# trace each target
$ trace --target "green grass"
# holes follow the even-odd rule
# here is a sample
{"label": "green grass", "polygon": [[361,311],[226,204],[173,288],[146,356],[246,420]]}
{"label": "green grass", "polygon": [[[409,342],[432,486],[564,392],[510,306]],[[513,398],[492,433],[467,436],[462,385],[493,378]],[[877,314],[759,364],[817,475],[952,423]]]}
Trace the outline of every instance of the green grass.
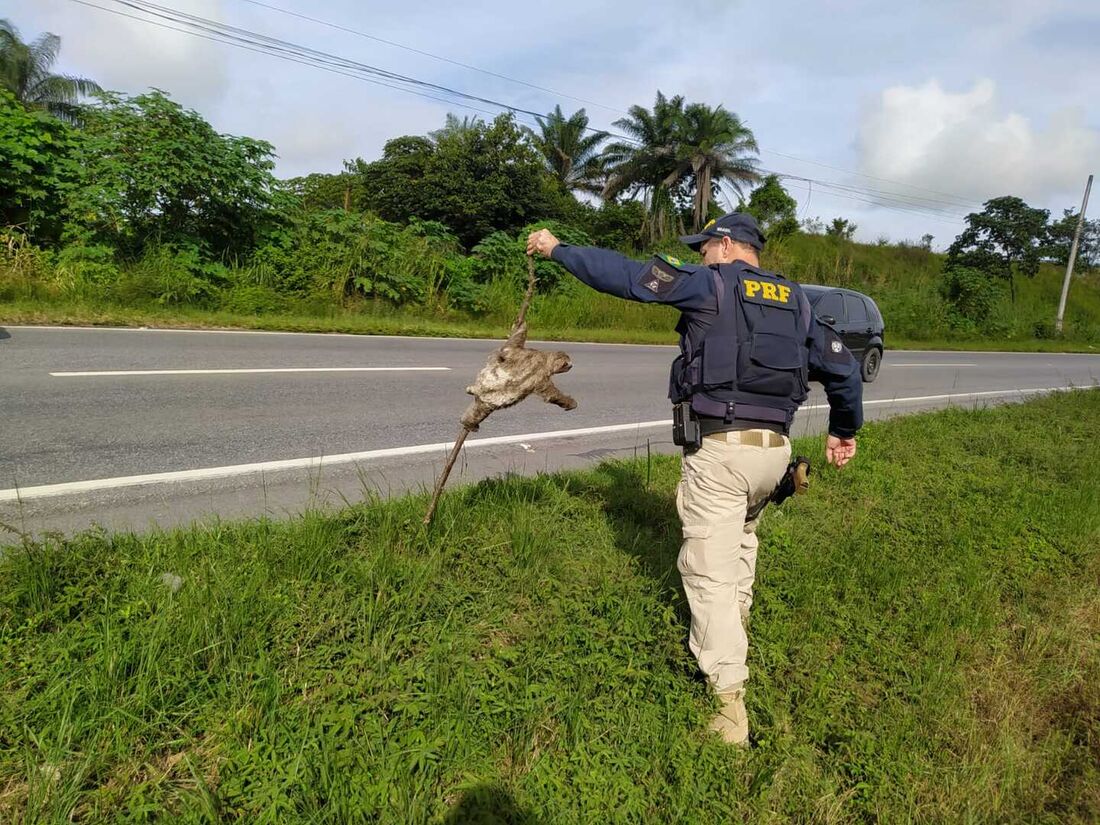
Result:
{"label": "green grass", "polygon": [[[504,338],[519,304],[521,273],[514,279],[501,277],[484,287],[476,314],[449,307],[447,294],[436,294],[427,306],[405,305],[399,308],[365,299],[338,300],[330,291],[306,296],[281,294],[269,284],[255,283],[256,273],[247,267],[228,269],[231,286],[215,288],[197,304],[160,304],[148,297],[149,281],[170,280],[172,272],[140,262],[124,265],[116,285],[75,282],[40,252],[24,250],[0,260],[0,324],[59,324],[254,329],[314,332]],[[767,246],[762,264],[804,282],[851,287],[873,296],[885,315],[888,347],[920,349],[968,349],[1095,352],[1100,346],[1100,272],[1078,276],[1071,289],[1063,337],[1054,336],[1053,322],[1062,283],[1062,270],[1044,263],[1035,279],[1016,278],[1016,303],[1009,300],[1007,289],[982,329],[963,330],[952,326],[949,309],[938,293],[943,256],[911,246],[882,246],[851,243],[828,237],[799,234]],[[654,344],[674,344],[677,313],[669,308],[642,305],[595,293],[566,277],[565,287],[536,299],[529,320],[539,339]],[[239,288],[253,298],[242,302]]]}
{"label": "green grass", "polygon": [[[430,533],[419,528],[425,497],[369,502],[335,514],[134,536],[93,533],[10,548],[0,570],[0,822],[607,822],[1095,822],[1100,813],[1100,509],[1093,481],[1100,458],[1100,391],[1090,390],[974,412],[951,410],[868,425],[852,466],[815,472],[809,494],[767,513],[763,526],[757,597],[751,627],[749,711],[756,741],[748,753],[731,749],[703,732],[713,706],[686,650],[686,615],[674,565],[680,535],[672,498],[679,468],[672,458],[608,463],[591,472],[485,482],[448,493]],[[796,445],[821,463],[820,439]]]}

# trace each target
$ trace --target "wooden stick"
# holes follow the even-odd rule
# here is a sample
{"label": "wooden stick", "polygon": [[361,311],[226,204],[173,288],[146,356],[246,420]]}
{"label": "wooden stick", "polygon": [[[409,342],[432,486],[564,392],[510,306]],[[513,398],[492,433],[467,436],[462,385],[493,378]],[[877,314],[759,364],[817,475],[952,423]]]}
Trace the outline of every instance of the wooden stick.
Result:
{"label": "wooden stick", "polygon": [[536,283],[536,278],[534,264],[534,259],[531,255],[527,258],[529,279],[528,286],[516,320],[512,328],[513,331],[525,322],[525,317],[534,294]]}
{"label": "wooden stick", "polygon": [[[451,471],[456,461],[462,446],[470,430],[463,428],[457,438],[446,463],[436,484],[430,504],[423,521],[424,526],[429,525],[433,517],[440,496]],[[536,277],[533,257],[528,255],[528,265],[529,283],[516,320],[513,325],[509,343],[524,324],[526,314],[534,294],[536,283]]]}
{"label": "wooden stick", "polygon": [[425,526],[431,523],[440,496],[465,440],[470,431],[464,428],[460,432],[435,487],[429,507],[423,521]]}

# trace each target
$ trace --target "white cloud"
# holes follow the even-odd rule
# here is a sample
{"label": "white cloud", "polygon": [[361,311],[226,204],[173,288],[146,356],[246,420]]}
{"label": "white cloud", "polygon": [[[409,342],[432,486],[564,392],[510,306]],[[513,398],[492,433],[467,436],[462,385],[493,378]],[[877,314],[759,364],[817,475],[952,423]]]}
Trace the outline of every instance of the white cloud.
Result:
{"label": "white cloud", "polygon": [[919,86],[897,86],[886,89],[863,116],[858,133],[862,170],[870,175],[981,200],[1009,193],[1042,204],[1068,191],[1075,191],[1100,160],[1100,132],[1086,125],[1083,110],[1071,108],[1057,110],[1042,127],[1033,123],[1029,118],[1002,105],[992,79],[978,80],[970,91],[950,92],[933,79]]}
{"label": "white cloud", "polygon": [[[49,0],[40,7],[42,27],[62,37],[62,56],[65,66],[77,67],[78,73],[92,78],[105,88],[131,93],[140,93],[152,86],[169,91],[173,97],[188,106],[200,108],[222,99],[228,86],[229,73],[226,47],[182,33],[60,0]],[[171,5],[181,11],[214,19],[225,19],[224,0],[175,0]],[[114,4],[104,4],[119,11],[132,12]],[[26,38],[32,31],[23,31]]]}

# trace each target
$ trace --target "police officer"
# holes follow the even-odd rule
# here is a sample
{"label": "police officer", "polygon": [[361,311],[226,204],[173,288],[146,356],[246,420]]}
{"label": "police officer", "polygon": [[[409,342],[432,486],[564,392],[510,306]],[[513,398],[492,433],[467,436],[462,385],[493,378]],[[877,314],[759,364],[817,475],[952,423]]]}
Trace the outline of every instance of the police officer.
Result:
{"label": "police officer", "polygon": [[747,746],[749,733],[743,693],[748,676],[746,623],[751,605],[758,542],[755,521],[745,523],[747,509],[772,493],[790,461],[789,431],[795,411],[807,396],[809,379],[823,383],[830,407],[826,460],[841,468],[856,454],[855,434],[862,424],[862,385],[858,366],[833,329],[817,320],[798,284],[760,268],[758,255],[766,240],[752,216],[732,212],[708,223],[701,233],[680,239],[703,256],[703,266],[688,264],[665,254],[640,263],[612,251],[563,245],[546,229],[528,236],[527,252],[553,258],[584,283],[601,292],[634,301],[669,304],[679,309],[680,354],[671,365],[670,399],[688,419],[675,428],[686,439],[677,503],[684,533],[678,563],[691,613],[689,646],[719,698],[721,709],[710,726],[729,742]]}

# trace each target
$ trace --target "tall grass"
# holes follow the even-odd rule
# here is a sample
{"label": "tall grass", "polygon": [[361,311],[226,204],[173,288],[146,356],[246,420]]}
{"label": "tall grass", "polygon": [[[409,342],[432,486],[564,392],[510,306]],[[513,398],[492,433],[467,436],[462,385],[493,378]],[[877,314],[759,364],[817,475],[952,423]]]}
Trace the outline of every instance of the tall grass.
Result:
{"label": "tall grass", "polygon": [[[179,324],[301,330],[505,336],[518,306],[523,278],[521,253],[516,252],[515,272],[494,273],[484,284],[470,281],[474,259],[423,253],[418,264],[396,266],[383,281],[391,291],[362,295],[343,268],[319,275],[321,286],[311,291],[284,291],[277,284],[300,277],[277,272],[270,263],[225,266],[205,264],[186,251],[170,253],[155,248],[139,261],[118,265],[102,259],[97,249],[67,250],[55,257],[29,247],[0,254],[0,322]],[[1100,347],[1100,272],[1076,277],[1071,289],[1064,335],[1055,341],[1054,319],[1062,282],[1062,270],[1045,264],[1034,279],[1017,278],[1015,303],[1006,289],[981,327],[959,329],[939,291],[942,256],[911,246],[862,245],[830,237],[799,234],[768,245],[762,263],[802,282],[851,287],[873,295],[885,317],[888,345],[1073,349]],[[564,277],[553,291],[539,295],[531,311],[532,327],[540,337],[648,343],[675,343],[676,313],[668,308],[640,305],[599,294]],[[378,295],[411,296],[397,304]],[[412,238],[408,244],[429,244],[428,239]],[[449,287],[442,282],[453,269]],[[364,283],[371,279],[361,274],[355,277]]]}
{"label": "tall grass", "polygon": [[[713,705],[686,649],[686,615],[674,564],[680,534],[672,497],[678,470],[673,459],[608,463],[591,472],[483,482],[445,495],[431,532],[419,527],[424,497],[365,502],[341,513],[135,536],[95,534],[11,546],[0,563],[0,818],[14,822],[716,822],[1094,822],[1100,813],[1100,505],[1088,480],[1100,460],[1100,395],[1086,391],[978,412],[951,410],[867,426],[856,461],[843,471],[818,470],[809,493],[765,515],[751,636],[749,708],[755,743],[743,753],[704,733]],[[818,440],[795,445],[821,462]]]}

